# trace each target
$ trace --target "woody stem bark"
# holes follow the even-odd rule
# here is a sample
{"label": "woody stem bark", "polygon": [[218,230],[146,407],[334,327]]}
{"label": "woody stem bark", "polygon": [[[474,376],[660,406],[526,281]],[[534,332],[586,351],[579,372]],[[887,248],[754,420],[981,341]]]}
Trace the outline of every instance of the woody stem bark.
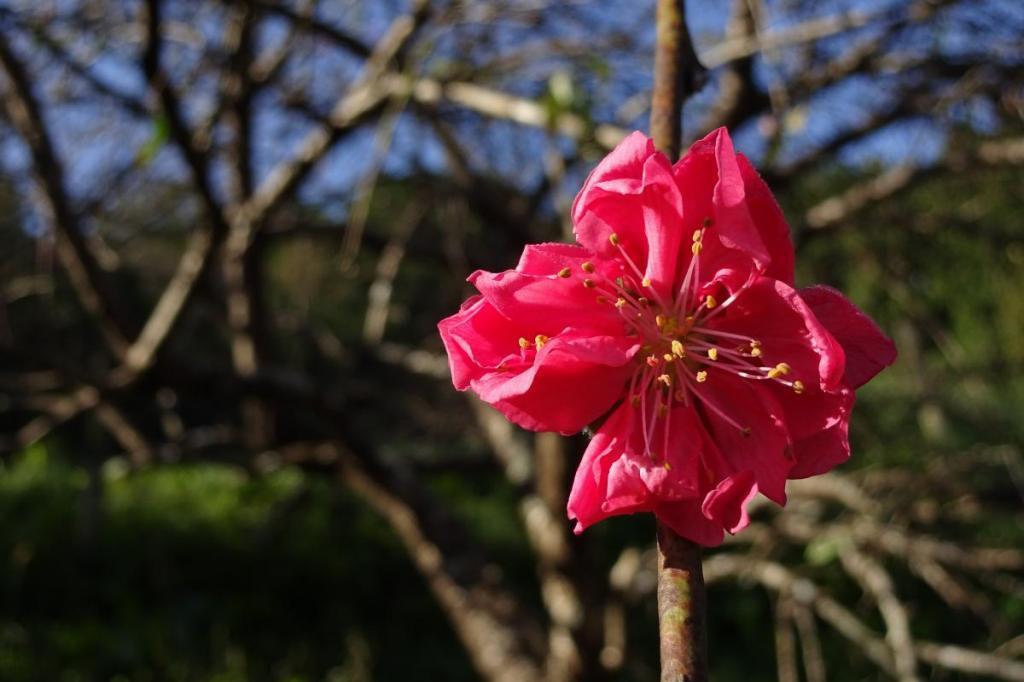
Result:
{"label": "woody stem bark", "polygon": [[[708,679],[706,645],[706,595],[702,571],[700,546],[679,536],[659,521],[657,526],[658,562],[658,604],[662,682],[704,682]],[[672,159],[679,157],[682,134],[682,109],[685,98],[698,87],[704,72],[697,60],[685,21],[685,0],[658,0],[656,20],[656,46],[650,129],[656,146]]]}

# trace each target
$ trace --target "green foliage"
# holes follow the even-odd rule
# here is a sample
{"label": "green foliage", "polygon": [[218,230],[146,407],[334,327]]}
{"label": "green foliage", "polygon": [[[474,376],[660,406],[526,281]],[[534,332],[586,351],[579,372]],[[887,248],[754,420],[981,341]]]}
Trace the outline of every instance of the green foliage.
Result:
{"label": "green foliage", "polygon": [[[335,680],[401,679],[410,665],[429,679],[470,680],[466,659],[435,607],[421,579],[379,518],[331,484],[287,468],[259,478],[223,465],[181,465],[130,474],[121,460],[109,460],[102,470],[90,472],[37,446],[22,453],[0,476],[0,679],[7,680],[270,680]],[[95,485],[103,487],[102,507],[89,511]],[[401,661],[390,649],[402,640]]]}

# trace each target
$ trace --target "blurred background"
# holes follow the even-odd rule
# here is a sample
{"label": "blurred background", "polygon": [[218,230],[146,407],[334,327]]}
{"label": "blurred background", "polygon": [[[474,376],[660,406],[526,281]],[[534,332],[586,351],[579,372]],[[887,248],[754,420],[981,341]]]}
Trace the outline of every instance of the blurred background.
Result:
{"label": "blurred background", "polygon": [[[524,243],[572,238],[567,209],[590,167],[627,132],[646,128],[652,78],[653,2],[496,0],[1,0],[0,22],[0,680],[328,680],[644,681],[658,678],[652,518],[615,518],[575,538],[563,507],[584,440],[524,433],[452,386],[435,325],[465,299],[470,271],[512,268]],[[900,361],[861,392],[852,427],[853,459],[834,474],[793,484],[786,510],[758,503],[750,529],[705,556],[714,680],[1024,680],[1024,5],[1014,0],[689,0],[688,26],[708,78],[684,109],[687,141],[725,124],[777,194],[792,226],[800,285],[822,282],[841,288],[895,337]]]}

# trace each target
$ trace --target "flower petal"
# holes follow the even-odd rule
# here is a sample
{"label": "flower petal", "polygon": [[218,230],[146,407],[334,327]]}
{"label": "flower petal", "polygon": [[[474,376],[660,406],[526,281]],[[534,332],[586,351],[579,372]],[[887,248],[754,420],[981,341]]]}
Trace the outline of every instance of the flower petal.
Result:
{"label": "flower petal", "polygon": [[825,473],[847,460],[851,454],[848,436],[849,412],[853,403],[853,395],[851,390],[850,400],[845,412],[828,428],[819,431],[808,437],[798,440],[794,444],[794,452],[795,462],[789,474],[792,479],[804,478]]}
{"label": "flower petal", "polygon": [[514,358],[518,345],[519,331],[510,320],[501,314],[481,296],[477,295],[464,302],[459,312],[441,321],[438,326],[448,357],[453,383],[456,389],[465,390],[469,387],[471,380],[490,370],[495,370],[510,358]]}
{"label": "flower petal", "polygon": [[[539,244],[527,246],[516,269],[497,273],[476,270],[468,279],[498,311],[509,319],[522,322],[520,334],[529,339],[538,334],[553,336],[570,326],[590,330],[595,334],[622,334],[622,321],[612,305],[599,303],[597,293],[584,285],[587,275],[581,266],[593,257],[584,248],[560,244]],[[602,268],[607,264],[599,261]]]}
{"label": "flower petal", "polygon": [[755,168],[743,154],[737,154],[738,163],[744,184],[746,202],[752,219],[769,254],[770,262],[764,274],[792,285],[794,280],[794,252],[791,239],[791,230],[776,199]]}
{"label": "flower petal", "polygon": [[730,305],[724,307],[704,325],[717,331],[739,334],[756,339],[761,343],[762,361],[769,366],[785,362],[794,369],[790,379],[799,379],[806,384],[814,382],[823,390],[830,391],[837,389],[842,382],[845,363],[844,350],[821,322],[798,292],[783,282],[766,277],[759,277]]}
{"label": "flower petal", "polygon": [[[567,507],[570,518],[577,519],[576,533],[602,518],[641,511],[653,511],[657,505],[667,502],[700,498],[700,471],[705,440],[696,413],[690,408],[678,406],[652,424],[650,443],[644,440],[642,409],[624,401],[600,427],[586,450],[578,467]],[[664,443],[671,445],[664,451]]]}
{"label": "flower petal", "polygon": [[701,510],[706,518],[713,521],[731,534],[737,533],[749,524],[749,516],[747,512],[747,505],[756,495],[758,490],[753,472],[748,469],[735,475],[723,479],[716,488],[705,497]]}
{"label": "flower petal", "polygon": [[710,368],[707,381],[697,390],[697,398],[708,432],[721,454],[727,469],[716,474],[720,478],[743,471],[751,471],[758,488],[765,496],[781,505],[786,504],[785,483],[789,470],[793,463],[791,438],[786,427],[783,409],[768,388],[725,372]]}
{"label": "flower petal", "polygon": [[858,388],[895,361],[897,354],[896,347],[874,322],[838,291],[826,286],[819,285],[800,290],[800,296],[813,312],[822,325],[826,327],[843,348],[846,358],[844,382],[852,388]]}
{"label": "flower petal", "polygon": [[673,177],[671,164],[666,157],[655,149],[653,142],[641,133],[634,133],[628,137],[592,172],[574,203],[573,210],[574,231],[580,244],[604,258],[620,259],[619,250],[610,240],[613,234],[637,269],[638,279],[649,279],[658,292],[668,296],[677,276],[676,263],[684,233],[682,226],[682,199]]}
{"label": "flower petal", "polygon": [[500,370],[484,372],[470,382],[471,388],[486,402],[500,410],[512,421],[527,429],[539,431],[555,431],[568,435],[579,431],[609,410],[622,394],[632,368],[627,365],[640,346],[636,341],[623,336],[590,336],[584,332],[571,329],[558,336],[550,338],[536,354],[529,366],[517,368],[513,366]]}
{"label": "flower petal", "polygon": [[[752,270],[763,273],[770,263],[771,255],[755,223],[748,205],[744,175],[728,133],[724,128],[720,128],[694,144],[683,158],[674,165],[673,173],[683,197],[684,230],[697,230],[711,220],[704,234],[703,250],[700,257],[702,270],[710,275],[723,267],[744,272]],[[683,272],[690,259],[689,244],[685,244],[679,268]]]}
{"label": "flower petal", "polygon": [[723,527],[718,523],[709,519],[703,514],[700,500],[692,500],[658,505],[655,511],[656,516],[677,534],[701,545],[711,547],[720,545],[724,537]]}

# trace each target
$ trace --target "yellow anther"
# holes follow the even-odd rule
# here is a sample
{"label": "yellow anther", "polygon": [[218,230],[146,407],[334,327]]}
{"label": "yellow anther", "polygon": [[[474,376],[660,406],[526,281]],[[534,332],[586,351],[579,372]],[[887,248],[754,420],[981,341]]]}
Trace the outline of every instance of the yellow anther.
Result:
{"label": "yellow anther", "polygon": [[541,334],[537,334],[534,342],[537,350],[539,351],[549,341],[549,337]]}
{"label": "yellow anther", "polygon": [[615,305],[615,307],[620,309],[624,307],[627,303],[625,299],[621,297],[620,297],[616,300]]}
{"label": "yellow anther", "polygon": [[700,241],[692,243],[691,250],[694,255],[699,255],[702,249],[702,242]]}
{"label": "yellow anther", "polygon": [[692,240],[693,242],[697,242],[701,240],[702,239],[703,231],[700,229],[698,229],[693,232],[692,236]]}
{"label": "yellow anther", "polygon": [[609,236],[609,240],[612,245],[617,247],[620,243],[620,241],[616,233],[611,233]]}
{"label": "yellow anther", "polygon": [[767,375],[769,379],[774,379],[787,374],[792,370],[789,365],[783,362],[778,364],[774,368],[770,369]]}
{"label": "yellow anther", "polygon": [[524,337],[520,337],[518,341],[520,348],[524,350],[530,347],[531,343]]}
{"label": "yellow anther", "polygon": [[760,348],[762,344],[761,343],[761,342],[755,339],[752,339],[749,345],[753,348]]}
{"label": "yellow anther", "polygon": [[596,287],[596,283],[591,279],[588,278],[583,280],[583,285],[587,288],[591,288],[591,289]]}
{"label": "yellow anther", "polygon": [[709,348],[707,352],[708,358],[713,361],[718,359],[718,348]]}
{"label": "yellow anther", "polygon": [[657,381],[658,381],[665,385],[670,387],[672,384],[672,377],[668,374],[662,374],[657,377]]}
{"label": "yellow anther", "polygon": [[698,371],[696,374],[696,381],[699,383],[704,383],[707,379],[707,371]]}
{"label": "yellow anther", "polygon": [[589,273],[593,273],[595,270],[595,266],[591,262],[587,261],[581,264],[581,268],[584,272]]}
{"label": "yellow anther", "polygon": [[571,270],[569,267],[565,267],[557,273],[560,278],[569,278],[571,275]]}
{"label": "yellow anther", "polygon": [[752,347],[750,352],[751,356],[756,357],[761,357],[762,353],[760,347],[756,346]]}
{"label": "yellow anther", "polygon": [[805,389],[803,382],[799,380],[793,381],[792,387],[793,391],[797,394],[802,394]]}
{"label": "yellow anther", "polygon": [[663,466],[666,471],[670,471],[672,468],[669,462],[667,460],[663,462]]}
{"label": "yellow anther", "polygon": [[673,354],[669,353],[665,353],[663,356],[665,362],[671,362],[675,360],[675,356]]}
{"label": "yellow anther", "polygon": [[668,320],[667,316],[661,314],[657,314],[655,319],[657,327],[661,329],[666,325]]}
{"label": "yellow anther", "polygon": [[686,353],[685,348],[682,343],[678,340],[673,340],[671,344],[672,353],[680,358],[685,357]]}
{"label": "yellow anther", "polygon": [[782,362],[775,366],[783,375],[787,375],[791,372],[791,368],[786,362]]}
{"label": "yellow anther", "polygon": [[644,278],[641,283],[643,287],[650,287],[652,283],[652,281],[648,278]]}
{"label": "yellow anther", "polygon": [[705,300],[705,305],[708,309],[712,309],[716,307],[717,303],[716,299],[712,296],[708,295]]}

